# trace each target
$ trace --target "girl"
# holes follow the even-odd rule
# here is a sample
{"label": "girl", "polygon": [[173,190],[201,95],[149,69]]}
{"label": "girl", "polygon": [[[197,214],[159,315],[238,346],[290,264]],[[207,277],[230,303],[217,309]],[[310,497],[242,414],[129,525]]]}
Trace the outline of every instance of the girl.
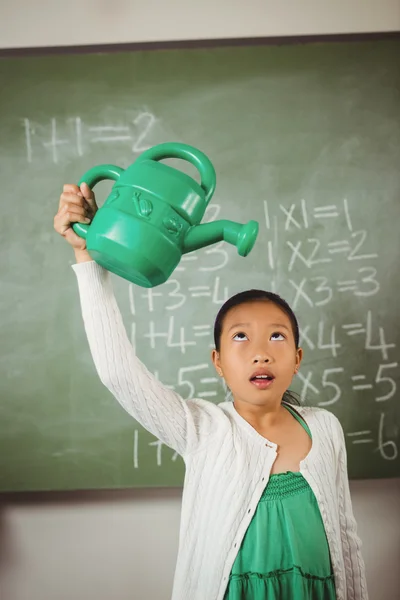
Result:
{"label": "girl", "polygon": [[211,356],[216,369],[231,391],[234,400],[217,405],[200,399],[184,401],[178,394],[163,386],[136,357],[129,341],[114,297],[108,272],[91,260],[83,240],[72,231],[71,222],[89,222],[97,209],[93,194],[85,183],[79,188],[73,185],[64,186],[54,227],[75,249],[76,263],[73,267],[78,280],[82,312],[90,348],[100,379],[128,413],[164,443],[182,455],[186,468],[183,496],[179,548],[172,600],[368,600],[364,567],[351,504],[347,474],[345,442],[341,425],[332,414],[322,409],[293,405],[293,398],[287,391],[302,359],[297,320],[289,306],[277,295],[255,290],[236,295],[222,306],[215,321],[215,347]]}

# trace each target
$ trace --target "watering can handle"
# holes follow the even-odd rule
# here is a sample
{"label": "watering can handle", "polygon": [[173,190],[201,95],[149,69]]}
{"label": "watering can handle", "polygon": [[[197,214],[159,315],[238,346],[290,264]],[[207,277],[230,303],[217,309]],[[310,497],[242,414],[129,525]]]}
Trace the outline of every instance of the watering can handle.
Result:
{"label": "watering can handle", "polygon": [[216,184],[216,175],[214,167],[208,157],[202,152],[196,148],[186,144],[172,142],[157,145],[145,151],[138,157],[137,161],[146,160],[151,160],[158,161],[169,158],[176,158],[186,160],[195,166],[200,173],[201,181],[201,187],[205,193],[205,200],[207,205],[215,190]]}
{"label": "watering can handle", "polygon": [[[107,164],[96,166],[87,171],[80,179],[78,185],[85,183],[92,189],[99,182],[107,179],[117,181],[124,171],[125,170],[115,165]],[[74,223],[72,227],[75,233],[81,237],[86,239],[90,225],[88,225],[81,223]]]}

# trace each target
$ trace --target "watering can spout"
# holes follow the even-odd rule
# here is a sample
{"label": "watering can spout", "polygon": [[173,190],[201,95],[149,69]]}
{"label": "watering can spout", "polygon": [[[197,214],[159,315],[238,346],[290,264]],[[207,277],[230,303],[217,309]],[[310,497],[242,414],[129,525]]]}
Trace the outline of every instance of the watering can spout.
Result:
{"label": "watering can spout", "polygon": [[184,240],[183,253],[188,253],[220,241],[225,241],[237,247],[238,254],[243,257],[247,256],[254,246],[258,234],[259,224],[255,221],[250,221],[246,224],[241,224],[227,220],[221,220],[213,222],[194,226],[189,229]]}

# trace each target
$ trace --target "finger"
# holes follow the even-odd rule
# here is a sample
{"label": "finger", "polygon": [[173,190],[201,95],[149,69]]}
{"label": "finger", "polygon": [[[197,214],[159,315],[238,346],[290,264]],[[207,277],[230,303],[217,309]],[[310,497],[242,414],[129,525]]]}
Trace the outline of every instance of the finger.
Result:
{"label": "finger", "polygon": [[83,206],[85,202],[84,198],[80,192],[76,193],[77,194],[70,192],[63,192],[60,197],[59,208],[62,208],[63,205],[71,203],[79,206]]}
{"label": "finger", "polygon": [[73,231],[72,227],[73,223],[86,223],[88,222],[82,220],[78,220],[71,222],[66,222],[61,220],[56,217],[55,216],[54,223],[54,228],[56,232],[63,236],[67,235],[66,234],[69,230]]}
{"label": "finger", "polygon": [[91,219],[93,219],[97,209],[95,210],[88,203],[83,197],[79,197],[74,194],[63,193],[60,198],[59,208],[59,212],[64,211],[62,212],[70,211],[74,212],[78,211],[78,214],[82,214]]}
{"label": "finger", "polygon": [[75,194],[80,193],[80,189],[78,185],[72,184],[64,184],[63,187],[63,192],[69,193],[73,193]]}
{"label": "finger", "polygon": [[72,204],[67,204],[61,209],[60,214],[66,218],[70,218],[72,223],[77,219],[86,219],[90,221],[90,218],[85,208],[71,203]]}
{"label": "finger", "polygon": [[97,207],[93,190],[89,188],[89,186],[84,182],[80,185],[80,190],[84,198],[88,204],[94,212],[97,210]]}
{"label": "finger", "polygon": [[71,227],[71,224],[76,222],[88,224],[92,221],[88,216],[87,218],[85,211],[81,208],[72,205],[71,209],[69,211],[67,206],[66,206],[58,212],[54,218],[54,227],[58,233],[63,235],[67,229]]}
{"label": "finger", "polygon": [[85,199],[89,200],[93,200],[94,198],[94,194],[93,190],[91,190],[87,184],[88,183],[83,182],[80,187],[80,190],[83,195]]}
{"label": "finger", "polygon": [[73,202],[64,202],[58,212],[58,214],[64,214],[69,213],[72,215],[77,215],[85,217],[90,217],[87,210],[86,210],[85,206],[76,204]]}

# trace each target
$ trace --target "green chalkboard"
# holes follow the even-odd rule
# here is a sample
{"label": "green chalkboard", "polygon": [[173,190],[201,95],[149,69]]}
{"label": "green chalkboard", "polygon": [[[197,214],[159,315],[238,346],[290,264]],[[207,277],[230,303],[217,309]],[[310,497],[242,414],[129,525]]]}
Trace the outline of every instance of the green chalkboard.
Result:
{"label": "green chalkboard", "polygon": [[[400,188],[400,42],[395,41],[132,52],[2,59],[0,65],[1,262],[0,331],[0,490],[48,490],[182,485],[183,460],[161,445],[127,415],[97,379],[83,331],[71,249],[53,231],[53,219],[63,182],[75,182],[90,167],[105,162],[127,167],[143,149],[164,141],[181,141],[196,146],[209,155],[217,171],[218,185],[206,219],[259,220],[261,236],[249,258],[240,258],[232,246],[217,245],[187,256],[168,283],[149,291],[114,278],[115,290],[129,335],[147,366],[186,398],[193,395],[219,403],[226,394],[212,370],[209,356],[213,319],[221,302],[229,295],[252,286],[278,291],[291,303],[300,319],[305,360],[293,387],[307,403],[327,407],[341,419],[346,436],[351,478],[400,476],[399,327],[398,323]],[[110,187],[98,184],[98,201],[103,201]]]}

